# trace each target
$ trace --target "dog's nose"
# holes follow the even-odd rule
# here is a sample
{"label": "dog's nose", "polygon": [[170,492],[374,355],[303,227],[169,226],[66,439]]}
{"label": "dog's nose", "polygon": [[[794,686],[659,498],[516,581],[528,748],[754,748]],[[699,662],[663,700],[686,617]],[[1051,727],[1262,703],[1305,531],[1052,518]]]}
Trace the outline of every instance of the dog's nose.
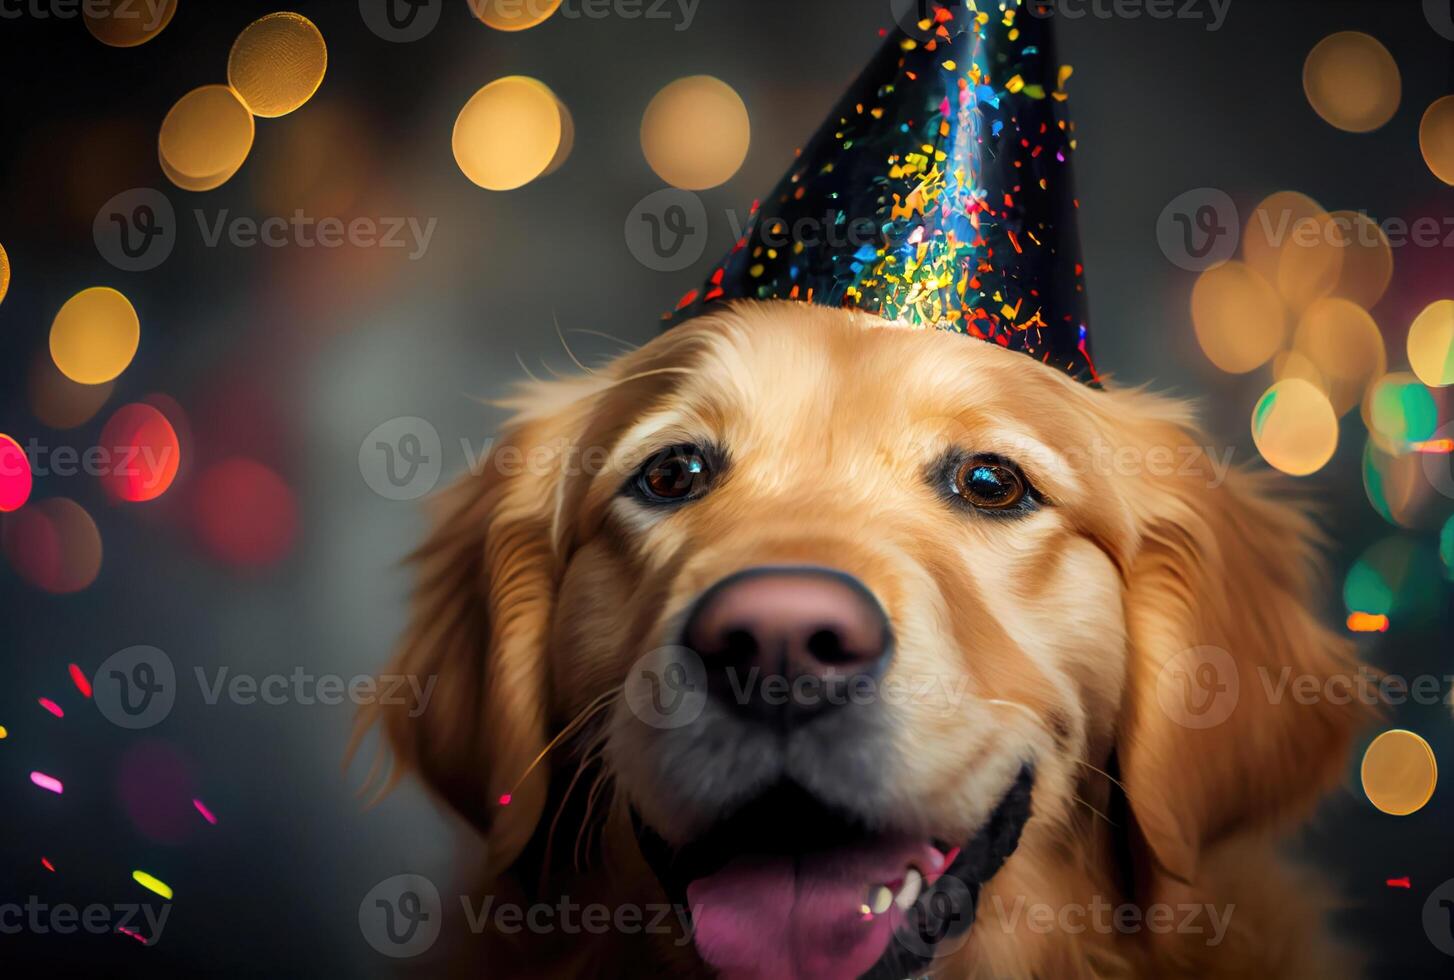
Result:
{"label": "dog's nose", "polygon": [[871,592],[859,580],[841,571],[809,567],[762,567],[736,573],[710,587],[691,609],[684,632],[684,643],[703,659],[712,693],[752,713],[776,715],[808,714],[847,703],[854,693],[852,686],[881,677],[893,650],[888,618]]}

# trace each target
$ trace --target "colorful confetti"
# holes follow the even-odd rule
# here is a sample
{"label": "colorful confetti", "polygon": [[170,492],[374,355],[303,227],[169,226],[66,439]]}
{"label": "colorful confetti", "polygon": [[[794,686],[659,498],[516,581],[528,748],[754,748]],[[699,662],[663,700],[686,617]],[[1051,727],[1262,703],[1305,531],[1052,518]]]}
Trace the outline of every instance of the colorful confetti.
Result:
{"label": "colorful confetti", "polygon": [[1390,623],[1387,615],[1361,612],[1351,612],[1347,619],[1347,628],[1353,632],[1386,632],[1389,628]]}
{"label": "colorful confetti", "polygon": [[34,771],[30,773],[31,782],[41,788],[57,794],[63,794],[63,784],[57,779],[53,777],[37,771]]}
{"label": "colorful confetti", "polygon": [[1386,886],[1392,888],[1411,889],[1411,881],[1409,877],[1405,876],[1400,878],[1392,878],[1386,880]]}
{"label": "colorful confetti", "polygon": [[41,862],[45,869],[53,873],[57,870],[49,859],[43,856]]}
{"label": "colorful confetti", "polygon": [[145,871],[134,870],[131,877],[139,884],[165,899],[169,900],[173,899],[173,890],[169,885]]}
{"label": "colorful confetti", "polygon": [[64,711],[58,704],[50,699],[42,697],[38,699],[38,704],[45,710],[57,718],[64,718]]}
{"label": "colorful confetti", "polygon": [[71,679],[74,684],[83,697],[90,699],[93,694],[92,686],[89,680],[77,664],[71,663],[68,668]]}
{"label": "colorful confetti", "polygon": [[210,824],[215,826],[218,822],[216,817],[208,807],[199,799],[193,799],[193,804],[195,808],[204,819]]}
{"label": "colorful confetti", "polygon": [[130,937],[140,942],[144,945],[148,945],[148,942],[142,935],[126,926],[117,926],[117,933],[123,935]]}

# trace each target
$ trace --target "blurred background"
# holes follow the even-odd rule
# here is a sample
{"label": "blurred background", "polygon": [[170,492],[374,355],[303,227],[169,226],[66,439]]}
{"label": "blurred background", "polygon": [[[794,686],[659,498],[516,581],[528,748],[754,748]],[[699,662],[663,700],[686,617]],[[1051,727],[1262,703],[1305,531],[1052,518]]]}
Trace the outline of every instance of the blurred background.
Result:
{"label": "blurred background", "polygon": [[[0,3],[0,605],[0,904],[106,905],[109,927],[66,935],[35,927],[0,936],[6,974],[389,975],[400,964],[375,950],[359,918],[364,896],[392,875],[423,874],[446,890],[454,878],[456,831],[409,783],[371,810],[358,795],[371,753],[344,769],[354,705],[320,688],[380,669],[403,623],[409,578],[400,561],[423,534],[422,497],[479,458],[503,415],[486,403],[529,373],[569,372],[655,335],[663,312],[701,281],[892,26],[914,3],[740,0],[294,3],[283,18],[274,3],[135,0],[139,18],[59,0],[8,0]],[[1343,889],[1337,928],[1382,977],[1449,976],[1454,931],[1425,917],[1454,875],[1454,786],[1435,783],[1432,760],[1454,766],[1449,696],[1454,416],[1454,165],[1454,22],[1448,3],[1263,0],[1065,3],[1058,28],[1079,139],[1075,161],[1096,362],[1104,374],[1199,400],[1214,449],[1282,469],[1318,507],[1334,544],[1325,611],[1379,668],[1417,684],[1358,745],[1343,789],[1321,812],[1300,850]],[[113,670],[143,688],[173,671],[172,702],[136,715],[99,689]],[[701,204],[670,249],[639,231],[683,201]],[[166,897],[166,923],[119,922],[113,910]],[[265,684],[253,698],[212,692],[241,676]]]}

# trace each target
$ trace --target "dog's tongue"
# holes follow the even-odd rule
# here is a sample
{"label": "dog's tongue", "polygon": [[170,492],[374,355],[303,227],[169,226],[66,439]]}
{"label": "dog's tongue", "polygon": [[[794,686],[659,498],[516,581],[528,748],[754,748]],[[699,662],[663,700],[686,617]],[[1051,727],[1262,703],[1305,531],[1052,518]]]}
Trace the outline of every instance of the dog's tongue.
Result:
{"label": "dog's tongue", "polygon": [[881,957],[904,914],[894,904],[878,915],[864,912],[871,888],[883,884],[895,889],[911,864],[931,874],[945,859],[931,846],[923,842],[891,841],[799,857],[783,856],[738,858],[718,872],[691,883],[686,890],[694,921],[694,938],[699,954],[727,980],[842,980],[863,975]]}

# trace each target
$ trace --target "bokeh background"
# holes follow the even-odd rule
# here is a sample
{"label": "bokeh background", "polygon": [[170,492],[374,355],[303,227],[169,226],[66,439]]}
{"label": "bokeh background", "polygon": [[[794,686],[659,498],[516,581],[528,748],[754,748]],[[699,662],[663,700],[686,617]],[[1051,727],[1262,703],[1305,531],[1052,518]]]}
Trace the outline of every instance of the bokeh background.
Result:
{"label": "bokeh background", "polygon": [[[528,31],[484,25],[464,0],[434,0],[437,24],[416,40],[397,41],[370,27],[369,2],[294,2],[327,44],[327,75],[302,107],[257,122],[251,150],[230,178],[208,153],[227,155],[226,98],[194,113],[169,179],[157,157],[163,118],[193,88],[228,82],[229,49],[270,2],[180,0],[166,28],[136,47],[109,46],[68,5],[26,1],[0,21],[0,432],[53,464],[4,515],[0,589],[0,902],[156,902],[131,876],[144,869],[176,893],[159,943],[113,934],[0,935],[6,975],[387,975],[397,968],[360,934],[359,902],[382,879],[413,871],[447,888],[456,872],[456,830],[409,784],[370,810],[357,795],[367,763],[344,769],[351,705],[207,703],[193,673],[356,675],[379,669],[403,623],[409,576],[400,561],[423,534],[421,503],[377,488],[359,451],[390,419],[423,419],[439,438],[440,486],[482,451],[502,415],[486,403],[528,372],[568,371],[653,336],[661,316],[733,242],[753,198],[769,190],[904,7],[885,0],[709,0],[653,18],[570,3]],[[1403,677],[1437,675],[1443,701],[1454,673],[1449,614],[1449,476],[1449,307],[1432,308],[1409,375],[1410,325],[1436,301],[1454,299],[1454,122],[1429,106],[1454,92],[1454,25],[1446,3],[1234,0],[1224,8],[1177,2],[1196,17],[1153,16],[1144,5],[1073,4],[1058,28],[1080,143],[1075,157],[1096,363],[1117,379],[1199,399],[1213,446],[1310,474],[1295,480],[1320,510],[1333,542],[1325,614],[1352,627],[1365,659]],[[1369,803],[1353,758],[1344,790],[1325,807],[1299,849],[1343,890],[1338,928],[1382,977],[1447,976],[1451,963],[1421,921],[1430,892],[1454,876],[1454,790],[1446,782],[1416,814],[1393,817]],[[1287,251],[1245,240],[1232,263],[1205,273],[1176,246],[1175,219],[1245,228],[1271,194],[1270,212],[1324,222],[1329,211],[1365,212],[1373,221],[1435,219],[1439,231],[1424,241]],[[294,215],[409,219],[434,228],[425,248],[208,245],[197,222]],[[112,653],[138,644],[165,650],[180,678],[176,704],[163,722],[134,732],[109,723],[67,671],[89,678]],[[668,181],[704,186],[700,260],[666,272],[626,234],[628,216]],[[139,348],[113,381],[81,387],[63,376],[108,371],[107,333],[50,343],[60,309],[90,286],[118,289],[138,316]],[[175,246],[155,267],[127,272],[105,255],[106,203],[138,188],[159,192],[175,212]],[[571,143],[537,113],[452,147],[456,117],[483,85],[512,74],[538,79],[571,117]],[[181,465],[151,485],[58,472],[56,450],[140,443],[166,447],[174,433]],[[741,98],[751,144],[734,139],[736,104],[710,85],[642,149],[642,113],[668,84],[698,74],[716,77]],[[1410,728],[1453,766],[1454,730],[1447,703],[1396,706],[1378,728]],[[32,783],[32,771],[63,781],[62,795]]]}

